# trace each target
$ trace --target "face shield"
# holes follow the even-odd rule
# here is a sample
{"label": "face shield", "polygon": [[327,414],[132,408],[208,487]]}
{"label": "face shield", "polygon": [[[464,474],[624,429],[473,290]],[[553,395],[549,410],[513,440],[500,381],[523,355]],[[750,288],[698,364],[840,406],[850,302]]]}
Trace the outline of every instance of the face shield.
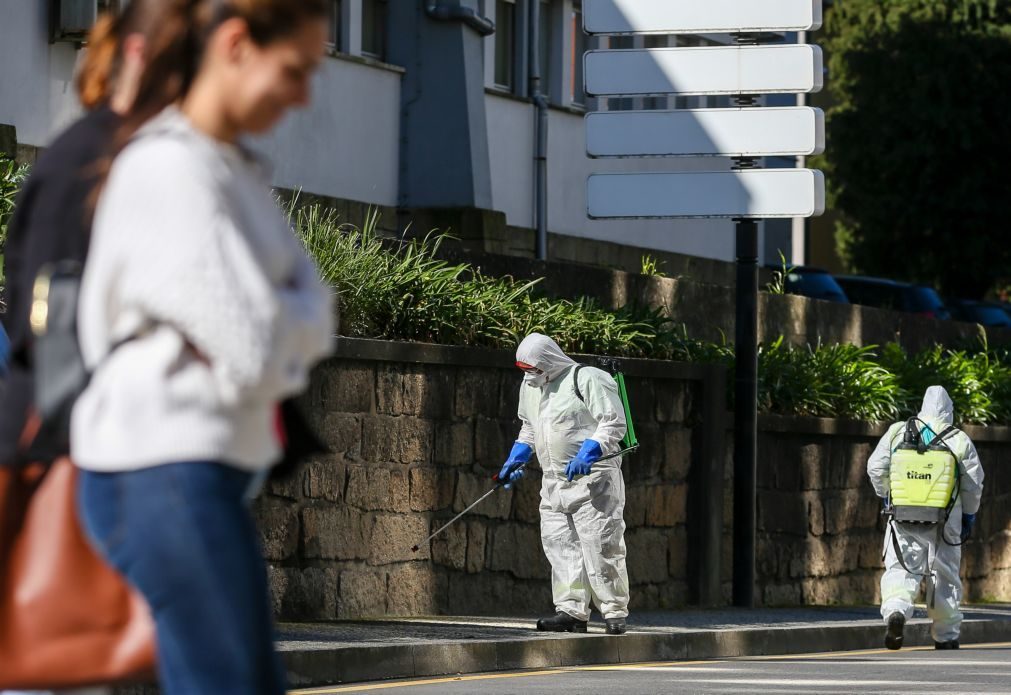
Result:
{"label": "face shield", "polygon": [[524,372],[524,382],[530,386],[539,388],[544,386],[548,380],[547,374],[543,371],[531,365],[521,362],[517,362],[516,366]]}

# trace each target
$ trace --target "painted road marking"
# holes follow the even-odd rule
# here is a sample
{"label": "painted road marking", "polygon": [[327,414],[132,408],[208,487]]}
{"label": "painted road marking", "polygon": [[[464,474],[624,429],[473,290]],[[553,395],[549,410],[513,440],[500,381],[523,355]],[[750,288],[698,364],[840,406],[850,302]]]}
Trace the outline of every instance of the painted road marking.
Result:
{"label": "painted road marking", "polygon": [[486,674],[471,676],[446,677],[408,681],[400,681],[374,684],[345,686],[333,688],[316,688],[288,691],[288,695],[328,695],[347,692],[355,692],[439,684],[523,677],[537,677],[557,675],[569,672],[562,669],[552,670],[497,674]]}
{"label": "painted road marking", "polygon": [[[288,695],[335,695],[339,693],[360,692],[452,683],[513,678],[543,677],[578,672],[650,670],[690,671],[693,667],[704,666],[711,668],[718,664],[726,664],[726,673],[735,673],[734,665],[750,661],[795,660],[817,660],[829,662],[836,659],[841,663],[855,663],[838,657],[852,656],[889,655],[897,656],[903,652],[933,650],[933,646],[906,647],[900,652],[885,649],[838,652],[825,652],[805,654],[740,657],[701,660],[567,667],[546,670],[445,677],[330,687],[303,689],[289,691]],[[679,681],[706,683],[789,685],[794,684],[813,686],[823,681],[727,679],[679,679]],[[901,659],[875,660],[875,665],[893,663],[914,663],[921,666],[934,665],[944,665],[943,661],[932,661]],[[999,649],[1011,647],[1011,642],[964,645],[961,650],[984,649]],[[867,685],[912,685],[911,681],[868,681]],[[852,685],[852,681],[826,681],[825,688],[834,685]],[[959,662],[961,664],[995,666],[992,662]],[[937,681],[916,683],[936,687]],[[959,695],[947,691],[945,695]]]}

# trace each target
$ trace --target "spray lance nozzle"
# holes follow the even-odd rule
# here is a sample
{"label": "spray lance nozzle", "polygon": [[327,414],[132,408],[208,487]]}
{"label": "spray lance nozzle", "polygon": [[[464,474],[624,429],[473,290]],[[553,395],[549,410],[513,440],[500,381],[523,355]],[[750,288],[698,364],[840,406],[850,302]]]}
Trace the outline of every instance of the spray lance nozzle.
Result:
{"label": "spray lance nozzle", "polygon": [[[412,546],[411,551],[417,553],[422,545],[425,544],[444,531],[482,502],[488,497],[510,482],[501,478],[497,472],[491,479],[495,485],[461,512],[444,525],[430,535],[420,543]],[[520,468],[526,467],[524,463]]]}

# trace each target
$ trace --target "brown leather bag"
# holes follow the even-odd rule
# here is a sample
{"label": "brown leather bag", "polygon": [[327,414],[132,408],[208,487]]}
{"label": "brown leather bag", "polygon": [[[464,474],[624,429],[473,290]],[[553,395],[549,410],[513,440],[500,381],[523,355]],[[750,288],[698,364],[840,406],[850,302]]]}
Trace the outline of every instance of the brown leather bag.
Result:
{"label": "brown leather bag", "polygon": [[0,466],[0,666],[0,689],[52,689],[153,680],[155,659],[153,623],[146,602],[88,545],[76,513],[77,470],[68,458],[60,458],[49,467],[38,465],[16,468]]}

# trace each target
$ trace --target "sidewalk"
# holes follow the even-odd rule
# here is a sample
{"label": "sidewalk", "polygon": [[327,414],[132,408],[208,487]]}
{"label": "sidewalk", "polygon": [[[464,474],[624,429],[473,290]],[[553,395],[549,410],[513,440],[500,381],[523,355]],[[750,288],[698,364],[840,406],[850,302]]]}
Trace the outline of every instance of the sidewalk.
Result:
{"label": "sidewalk", "polygon": [[[448,617],[326,624],[288,624],[280,626],[280,647],[288,668],[291,687],[307,687],[373,680],[594,664],[627,663],[881,648],[884,626],[875,607],[836,608],[687,610],[632,614],[627,635],[618,637],[603,635],[603,622],[591,622],[589,635],[537,633],[533,628],[536,619]],[[998,604],[964,608],[962,644],[1011,641],[1011,605]],[[921,607],[906,628],[906,646],[930,645],[929,624]]]}

